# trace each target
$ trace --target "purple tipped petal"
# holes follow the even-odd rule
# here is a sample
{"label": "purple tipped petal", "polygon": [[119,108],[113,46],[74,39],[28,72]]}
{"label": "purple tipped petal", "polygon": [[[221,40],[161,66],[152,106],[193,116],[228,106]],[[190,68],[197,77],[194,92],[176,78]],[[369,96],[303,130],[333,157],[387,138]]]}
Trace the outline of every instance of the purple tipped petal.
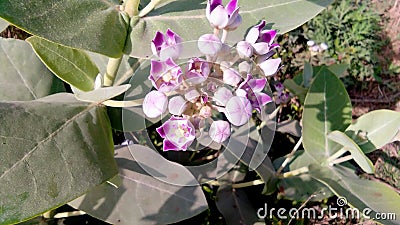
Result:
{"label": "purple tipped petal", "polygon": [[209,17],[210,19],[210,21],[209,22],[214,26],[220,29],[226,28],[224,27],[227,26],[229,21],[229,17],[228,13],[222,5],[219,5],[211,12]]}
{"label": "purple tipped petal", "polygon": [[168,102],[168,98],[167,97],[164,93],[157,91],[150,91],[145,97],[143,103],[143,110],[146,116],[150,118],[155,118],[159,116],[166,111]]}
{"label": "purple tipped petal", "polygon": [[168,105],[168,109],[171,114],[176,115],[180,115],[186,110],[188,103],[183,97],[179,95],[180,96],[175,96],[171,98]]}
{"label": "purple tipped petal", "polygon": [[265,86],[267,81],[264,77],[264,79],[254,79],[248,80],[248,84],[254,93],[255,92],[259,92],[263,91],[263,90]]}
{"label": "purple tipped petal", "polygon": [[231,15],[238,7],[237,2],[238,4],[238,0],[231,0],[226,6],[225,8],[229,15]]}
{"label": "purple tipped petal", "polygon": [[212,34],[205,34],[201,36],[198,41],[198,47],[200,51],[204,54],[209,55],[213,55],[217,54],[222,47],[222,43],[218,37],[216,35]]}
{"label": "purple tipped petal", "polygon": [[223,70],[223,79],[224,83],[233,86],[237,86],[241,80],[242,77],[240,75],[237,71],[231,68],[230,68]]}
{"label": "purple tipped petal", "polygon": [[260,67],[263,71],[266,76],[269,76],[275,74],[278,69],[281,62],[281,59],[279,58],[275,59],[269,59],[265,61],[258,65],[260,66]]}
{"label": "purple tipped petal", "polygon": [[228,122],[224,121],[214,121],[211,125],[209,131],[209,135],[213,141],[218,142],[216,143],[221,143],[228,139],[231,133],[230,129],[230,125]]}
{"label": "purple tipped petal", "polygon": [[222,5],[222,0],[208,0],[207,5],[208,7],[209,5],[209,8],[210,12],[214,10],[217,6]]}
{"label": "purple tipped petal", "polygon": [[213,98],[217,105],[224,106],[225,106],[228,101],[233,97],[232,91],[225,87],[219,87],[215,93],[214,94],[214,98]]}
{"label": "purple tipped petal", "polygon": [[167,139],[164,139],[163,144],[163,151],[167,151],[172,150],[177,151],[182,150],[184,149],[181,149],[173,143]]}
{"label": "purple tipped petal", "polygon": [[234,125],[236,126],[240,126],[244,124],[248,121],[252,114],[252,106],[249,100],[243,97],[235,96],[234,95],[227,103],[225,108],[226,114],[227,119]]}
{"label": "purple tipped petal", "polygon": [[267,103],[272,102],[272,98],[268,95],[264,93],[254,93],[257,99],[257,107],[255,107],[259,113],[260,111],[261,113],[261,107],[262,107],[267,104]]}
{"label": "purple tipped petal", "polygon": [[251,28],[246,36],[245,40],[250,43],[252,44],[256,43],[257,40],[259,36],[260,31],[259,33],[259,30],[257,28],[253,27],[254,28]]}
{"label": "purple tipped petal", "polygon": [[265,42],[269,44],[269,45],[273,45],[272,44],[277,33],[276,30],[264,30],[266,31],[262,31],[260,35],[260,40],[261,42]]}
{"label": "purple tipped petal", "polygon": [[232,16],[232,19],[231,17],[228,24],[225,28],[225,29],[230,31],[234,30],[241,25],[242,21],[242,19],[241,15],[236,15],[238,16]]}

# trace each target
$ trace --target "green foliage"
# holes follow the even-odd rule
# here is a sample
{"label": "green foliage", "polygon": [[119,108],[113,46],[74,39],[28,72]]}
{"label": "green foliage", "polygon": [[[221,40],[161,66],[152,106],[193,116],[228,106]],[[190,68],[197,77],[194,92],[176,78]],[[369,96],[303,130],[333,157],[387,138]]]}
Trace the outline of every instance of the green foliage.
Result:
{"label": "green foliage", "polygon": [[[344,0],[342,1],[336,1],[320,14],[300,27],[292,31],[285,34],[279,38],[279,42],[282,47],[280,53],[282,60],[286,65],[281,71],[282,77],[294,77],[303,67],[304,61],[308,61],[315,66],[321,65],[346,64],[350,65],[346,73],[350,76],[342,78],[346,86],[354,85],[356,81],[361,81],[373,78],[380,81],[381,68],[377,57],[381,48],[386,42],[381,36],[381,29],[379,25],[380,17],[378,13],[371,8],[371,0],[365,0],[361,1],[353,0]],[[317,48],[322,43],[326,43],[329,48],[325,50],[313,51],[311,47],[306,44],[308,40],[313,40]]]}
{"label": "green foliage", "polygon": [[342,1],[336,1],[318,16],[308,22],[304,27],[304,32],[307,39],[312,40],[318,43],[326,43],[329,47],[324,55],[328,57],[323,62],[331,61],[338,63],[345,63],[351,65],[348,71],[351,78],[361,81],[367,79],[374,78],[379,80],[379,73],[380,71],[378,57],[379,51],[385,42],[380,35],[381,29],[379,25],[380,17],[371,7],[371,1],[367,0],[360,1],[356,0],[346,0]]}
{"label": "green foliage", "polygon": [[[400,113],[386,110],[373,111],[363,116],[355,123],[351,125],[351,106],[349,98],[343,85],[336,75],[326,67],[322,67],[313,80],[309,89],[304,103],[303,120],[303,144],[304,150],[292,155],[293,159],[285,169],[285,174],[282,184],[289,193],[287,197],[299,200],[304,200],[306,194],[316,195],[316,199],[320,199],[320,194],[323,193],[330,197],[331,192],[347,199],[349,206],[355,207],[361,210],[368,208],[372,210],[371,216],[378,212],[392,212],[399,213],[399,196],[394,190],[379,182],[366,180],[356,175],[356,169],[352,164],[342,163],[351,159],[367,173],[372,173],[374,169],[370,160],[366,157],[364,152],[369,152],[392,141],[397,132],[400,125],[399,117]],[[398,220],[386,221],[382,221],[386,224],[396,224]],[[282,159],[278,159],[276,165],[281,164]],[[325,191],[327,187],[331,191]]]}
{"label": "green foliage", "polygon": [[70,201],[85,193],[89,189],[106,181],[117,174],[117,167],[113,157],[112,147],[113,143],[110,126],[104,107],[78,101],[70,94],[63,93],[31,101],[16,101],[0,102],[0,112],[2,124],[0,131],[1,156],[0,161],[0,224],[10,224],[22,221]]}

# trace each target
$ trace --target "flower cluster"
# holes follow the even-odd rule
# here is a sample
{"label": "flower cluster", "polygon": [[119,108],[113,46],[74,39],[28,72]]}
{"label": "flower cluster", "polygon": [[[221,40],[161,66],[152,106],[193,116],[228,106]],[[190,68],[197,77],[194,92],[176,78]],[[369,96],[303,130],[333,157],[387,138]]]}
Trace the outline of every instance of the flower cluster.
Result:
{"label": "flower cluster", "polygon": [[286,92],[283,84],[279,82],[278,82],[274,84],[274,87],[276,91],[274,96],[275,100],[275,103],[279,105],[280,104],[285,104],[289,102],[290,98],[290,94],[287,92]]}
{"label": "flower cluster", "polygon": [[[186,60],[182,65],[178,65],[183,46],[182,38],[168,28],[165,34],[157,32],[151,44],[153,53],[157,60],[151,60],[151,66],[149,79],[155,89],[147,94],[143,103],[143,111],[148,118],[155,118],[167,113],[173,115],[156,130],[163,139],[163,150],[186,150],[198,138],[206,133],[211,140],[216,143],[221,143],[227,140],[231,134],[231,126],[241,126],[247,123],[254,111],[260,113],[265,105],[272,101],[271,97],[263,92],[268,84],[267,77],[276,73],[281,62],[280,58],[272,58],[278,45],[273,43],[277,32],[273,30],[263,30],[265,26],[265,21],[251,28],[244,41],[239,42],[234,49],[224,43],[227,33],[237,28],[242,23],[237,0],[231,0],[226,6],[222,5],[221,0],[207,0],[206,16],[214,30],[213,34],[203,34],[198,41],[198,49],[204,55]],[[219,30],[223,31],[222,37],[219,37]]]}

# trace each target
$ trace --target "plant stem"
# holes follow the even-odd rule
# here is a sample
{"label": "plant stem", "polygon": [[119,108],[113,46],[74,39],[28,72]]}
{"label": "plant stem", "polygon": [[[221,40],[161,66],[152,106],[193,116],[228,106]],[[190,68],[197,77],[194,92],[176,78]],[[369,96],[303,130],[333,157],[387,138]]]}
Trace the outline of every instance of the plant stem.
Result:
{"label": "plant stem", "polygon": [[285,166],[291,161],[293,156],[300,146],[300,145],[302,142],[302,135],[300,138],[289,155],[288,154],[286,158],[279,168],[276,173],[278,175],[282,172]]}
{"label": "plant stem", "polygon": [[333,166],[333,165],[348,161],[354,158],[353,157],[352,155],[348,155],[340,158],[338,158],[329,162],[329,166]]}
{"label": "plant stem", "polygon": [[119,58],[109,58],[109,60],[107,66],[106,72],[104,76],[103,83],[104,86],[112,86],[114,82],[116,76],[120,65],[122,60],[122,56]]}
{"label": "plant stem", "polygon": [[[239,183],[232,184],[232,188],[241,188],[253,186],[257,185],[264,184],[264,183],[265,182],[260,179],[251,181],[247,182]],[[216,181],[211,181],[206,183],[214,186],[221,186],[222,184],[220,182]]]}
{"label": "plant stem", "polygon": [[221,41],[223,43],[225,43],[228,33],[228,31],[224,29],[222,34]]}
{"label": "plant stem", "polygon": [[301,167],[301,168],[291,171],[284,173],[279,177],[284,178],[285,178],[299,175],[305,173],[309,172],[308,167]]}
{"label": "plant stem", "polygon": [[342,155],[347,151],[345,148],[343,148],[341,149],[328,158],[326,161],[329,162],[329,163],[338,158]]}
{"label": "plant stem", "polygon": [[139,9],[138,11],[140,0],[127,0],[125,4],[125,8],[124,10],[130,17],[137,16],[139,13]]}
{"label": "plant stem", "polygon": [[151,2],[147,5],[146,6],[146,7],[141,10],[138,15],[140,16],[138,17],[142,17],[146,15],[156,7],[161,1],[162,0],[151,0]]}

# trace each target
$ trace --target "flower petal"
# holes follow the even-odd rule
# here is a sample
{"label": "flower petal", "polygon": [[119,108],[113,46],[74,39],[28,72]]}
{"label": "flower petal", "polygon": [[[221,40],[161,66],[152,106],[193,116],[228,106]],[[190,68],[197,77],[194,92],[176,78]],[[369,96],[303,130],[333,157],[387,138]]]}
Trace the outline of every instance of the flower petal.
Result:
{"label": "flower petal", "polygon": [[269,59],[265,61],[258,65],[260,66],[260,67],[263,71],[266,76],[269,76],[275,74],[278,69],[281,62],[281,59],[279,58],[275,59]]}
{"label": "flower petal", "polygon": [[150,91],[145,97],[143,103],[143,110],[145,115],[150,118],[155,118],[159,116],[166,111],[168,103],[168,99],[166,95],[164,93],[157,91]]}
{"label": "flower petal", "polygon": [[244,97],[237,96],[233,96],[227,103],[225,109],[226,116],[229,121],[230,122],[234,125],[236,126],[240,126],[244,124],[248,121],[252,114],[252,107],[250,101]]}
{"label": "flower petal", "polygon": [[211,125],[209,131],[209,135],[213,141],[218,142],[216,143],[221,143],[228,139],[231,134],[230,128],[230,124],[228,122],[224,121],[214,121]]}
{"label": "flower petal", "polygon": [[264,42],[258,42],[260,43],[256,43],[252,45],[254,49],[254,52],[258,55],[263,55],[269,52],[270,50],[269,44]]}
{"label": "flower petal", "polygon": [[210,55],[214,55],[218,53],[222,47],[222,43],[221,41],[216,35],[212,34],[205,34],[201,36],[198,41],[198,48],[203,54]]}
{"label": "flower petal", "polygon": [[217,29],[222,29],[226,27],[224,26],[227,26],[229,21],[229,17],[228,13],[222,5],[218,5],[213,11],[212,10],[209,17],[209,21],[213,26],[219,28]]}
{"label": "flower petal", "polygon": [[187,104],[188,103],[182,96],[178,95],[171,98],[168,104],[168,109],[171,114],[176,115],[180,115],[186,110]]}
{"label": "flower petal", "polygon": [[230,68],[223,70],[223,79],[224,83],[233,86],[237,86],[239,82],[240,82],[242,77],[240,75],[237,71],[231,68]]}
{"label": "flower petal", "polygon": [[238,0],[231,0],[226,6],[225,8],[229,15],[231,15],[238,7]]}
{"label": "flower petal", "polygon": [[248,57],[252,56],[253,52],[253,47],[249,42],[245,41],[240,41],[239,43],[238,41],[236,48],[238,53],[240,57]]}
{"label": "flower petal", "polygon": [[219,87],[215,93],[213,98],[217,105],[224,106],[225,106],[228,101],[233,97],[232,91],[225,87]]}

